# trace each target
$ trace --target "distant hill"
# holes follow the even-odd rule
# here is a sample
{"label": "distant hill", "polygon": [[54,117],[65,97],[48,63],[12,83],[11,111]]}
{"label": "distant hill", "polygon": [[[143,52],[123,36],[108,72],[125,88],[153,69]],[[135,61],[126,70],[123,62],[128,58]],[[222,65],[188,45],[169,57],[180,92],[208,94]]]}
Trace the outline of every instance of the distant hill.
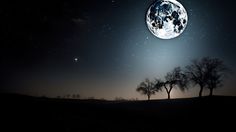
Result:
{"label": "distant hill", "polygon": [[89,131],[100,132],[132,132],[141,131],[145,132],[154,131],[184,131],[221,130],[228,131],[232,128],[234,128],[234,122],[236,115],[236,97],[218,96],[198,98],[179,99],[167,100],[135,101],[115,101],[93,100],[73,100],[59,99],[39,98],[28,96],[13,94],[1,94],[0,98],[1,106],[1,120],[4,121],[2,129],[6,129],[8,131],[30,131],[43,132],[47,131],[54,132],[85,132]]}

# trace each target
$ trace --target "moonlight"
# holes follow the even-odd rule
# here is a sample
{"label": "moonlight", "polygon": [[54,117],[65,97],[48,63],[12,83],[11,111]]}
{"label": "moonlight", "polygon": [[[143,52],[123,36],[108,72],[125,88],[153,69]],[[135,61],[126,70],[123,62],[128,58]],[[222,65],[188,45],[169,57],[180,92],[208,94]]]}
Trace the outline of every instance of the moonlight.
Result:
{"label": "moonlight", "polygon": [[179,36],[185,29],[187,25],[188,20],[188,16],[186,11],[185,9],[178,1],[174,0],[158,0],[151,5],[147,12],[146,17],[146,21],[148,28],[151,32],[152,34],[161,39],[171,39]]}

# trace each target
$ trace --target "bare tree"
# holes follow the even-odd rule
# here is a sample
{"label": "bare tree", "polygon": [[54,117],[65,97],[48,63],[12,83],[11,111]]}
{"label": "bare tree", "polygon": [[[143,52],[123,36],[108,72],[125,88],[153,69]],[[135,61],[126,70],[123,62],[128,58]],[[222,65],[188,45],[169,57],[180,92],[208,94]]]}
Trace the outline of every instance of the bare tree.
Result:
{"label": "bare tree", "polygon": [[166,81],[161,83],[161,81],[159,85],[163,85],[163,86],[166,91],[168,95],[168,99],[170,99],[170,95],[172,90],[174,89],[177,85],[179,89],[180,87],[180,90],[184,91],[187,87],[187,76],[185,75],[180,67],[177,67],[173,69],[174,70],[168,73],[167,74],[165,77]]}
{"label": "bare tree", "polygon": [[193,85],[199,85],[200,89],[199,93],[199,97],[202,97],[202,93],[204,88],[208,88],[210,91],[210,96],[214,95],[213,94],[213,90],[218,87],[222,86],[222,82],[228,70],[221,60],[214,58],[205,57],[199,60],[194,60],[191,62],[193,63],[188,66],[186,66],[186,73],[188,76]]}
{"label": "bare tree", "polygon": [[71,96],[72,95],[68,94],[67,93],[66,98],[71,98]]}
{"label": "bare tree", "polygon": [[214,95],[213,94],[213,90],[217,88],[222,86],[223,85],[222,83],[224,78],[228,72],[230,70],[224,65],[223,61],[220,60],[216,58],[211,59],[209,58],[205,58],[206,72],[207,82],[206,80],[207,87],[210,91],[209,97],[210,96]]}
{"label": "bare tree", "polygon": [[207,84],[206,67],[206,63],[208,59],[209,58],[203,58],[200,60],[196,60],[198,59],[192,60],[192,63],[190,65],[186,66],[186,74],[188,77],[191,83],[195,86],[195,85],[199,85],[200,90],[199,93],[199,97],[202,97],[202,93],[204,88],[205,88]]}
{"label": "bare tree", "polygon": [[76,94],[76,98],[79,99],[80,99],[80,94]]}
{"label": "bare tree", "polygon": [[147,95],[149,101],[152,94],[153,95],[154,95],[156,90],[155,87],[154,83],[147,78],[146,77],[145,81],[141,82],[138,86],[136,90],[138,92],[139,92],[144,95]]}

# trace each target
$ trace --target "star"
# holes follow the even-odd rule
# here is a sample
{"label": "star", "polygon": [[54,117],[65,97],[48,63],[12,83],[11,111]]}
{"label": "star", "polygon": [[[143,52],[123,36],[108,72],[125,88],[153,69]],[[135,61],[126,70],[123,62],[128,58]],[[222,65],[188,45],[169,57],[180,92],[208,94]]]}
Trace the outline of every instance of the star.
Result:
{"label": "star", "polygon": [[73,61],[78,62],[79,59],[77,57],[73,59],[75,60]]}

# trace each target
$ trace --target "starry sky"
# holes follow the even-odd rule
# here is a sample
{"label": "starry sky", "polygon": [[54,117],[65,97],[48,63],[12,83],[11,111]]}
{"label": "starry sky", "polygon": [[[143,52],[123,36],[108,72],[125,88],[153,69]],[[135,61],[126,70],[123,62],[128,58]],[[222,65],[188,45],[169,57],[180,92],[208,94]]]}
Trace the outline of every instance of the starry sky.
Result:
{"label": "starry sky", "polygon": [[[39,1],[26,2],[22,1],[14,2],[9,1],[0,3],[1,27],[1,40],[0,56],[1,62],[1,92],[6,92],[26,94],[36,96],[46,96],[50,97],[63,96],[69,94],[80,94],[82,98],[94,97],[97,98],[114,99],[116,97],[145,99],[147,97],[141,95],[135,91],[137,85],[147,77],[152,78],[163,78],[165,74],[177,66],[184,66],[190,63],[190,60],[207,56],[212,57],[216,57],[224,60],[225,64],[234,71],[236,70],[235,51],[236,47],[235,26],[236,21],[234,18],[235,14],[233,0],[177,0],[184,6],[187,11],[189,19],[188,24],[185,30],[179,37],[169,40],[161,40],[151,34],[146,25],[145,18],[147,10],[154,0],[99,0],[95,1],[87,0],[72,0],[66,1],[49,2]],[[226,95],[236,95],[236,89],[234,89],[235,75],[233,75],[224,82],[225,86],[215,91],[215,94]],[[176,89],[172,93],[173,98],[193,97],[198,95],[198,89],[194,88],[183,93]],[[166,93],[159,93],[152,98],[166,98]]]}

